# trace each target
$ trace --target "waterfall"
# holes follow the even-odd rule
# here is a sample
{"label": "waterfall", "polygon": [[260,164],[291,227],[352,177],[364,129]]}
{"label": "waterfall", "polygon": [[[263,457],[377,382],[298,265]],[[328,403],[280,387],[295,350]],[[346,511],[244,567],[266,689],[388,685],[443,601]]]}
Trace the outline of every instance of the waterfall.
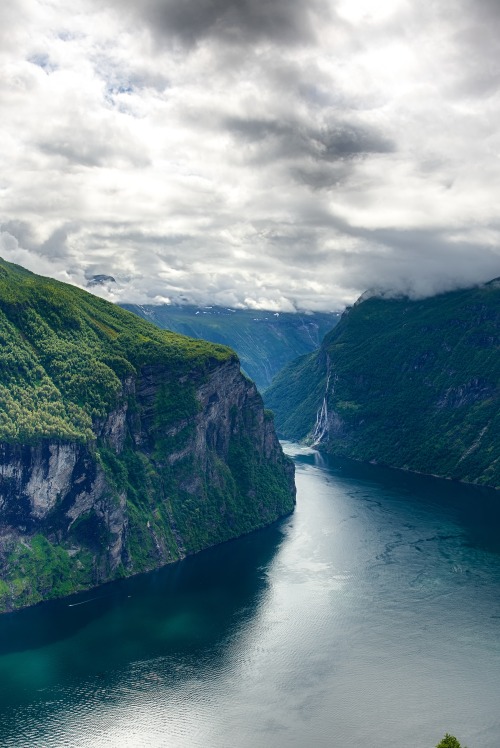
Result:
{"label": "waterfall", "polygon": [[[311,446],[314,446],[320,444],[328,430],[328,405],[327,401],[328,397],[328,392],[331,375],[329,362],[328,361],[327,377],[326,381],[325,392],[321,406],[318,410],[317,414],[316,423],[311,436],[312,441]],[[332,388],[332,395],[334,392],[335,387],[334,387],[337,377],[334,377],[334,384]]]}

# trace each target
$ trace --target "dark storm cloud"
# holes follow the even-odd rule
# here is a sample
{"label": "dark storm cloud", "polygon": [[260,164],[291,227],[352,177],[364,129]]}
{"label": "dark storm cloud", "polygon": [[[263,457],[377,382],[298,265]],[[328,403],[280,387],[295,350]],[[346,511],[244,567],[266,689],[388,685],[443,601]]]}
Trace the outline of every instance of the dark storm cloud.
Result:
{"label": "dark storm cloud", "polygon": [[319,160],[332,161],[339,159],[346,159],[367,154],[389,153],[395,150],[394,144],[381,133],[369,128],[347,123],[345,124],[334,124],[317,133],[311,138],[311,142],[318,146],[314,150]]}
{"label": "dark storm cloud", "polygon": [[299,121],[284,121],[234,117],[225,119],[222,123],[223,127],[246,142],[260,142],[273,139],[279,144],[277,151],[299,156],[308,155],[320,160],[330,161],[372,153],[387,153],[394,150],[394,144],[386,137],[374,129],[349,123],[335,122],[320,129],[302,125]]}
{"label": "dark storm cloud", "polygon": [[300,0],[182,0],[149,0],[139,3],[134,0],[114,0],[121,7],[126,6],[149,26],[154,36],[171,38],[189,46],[208,38],[239,45],[250,45],[260,41],[275,42],[282,44],[295,44],[310,41],[315,37],[313,17],[322,15],[326,20],[331,14],[328,4],[319,0],[311,0],[307,2]]}
{"label": "dark storm cloud", "polygon": [[[290,167],[290,174],[298,181],[315,189],[328,188],[346,178],[349,170],[346,164],[339,166],[343,162],[373,154],[394,152],[395,146],[388,137],[372,128],[348,122],[335,122],[319,128],[312,127],[310,123],[303,124],[299,121],[283,121],[267,119],[241,118],[229,117],[222,122],[222,127],[243,143],[259,146],[258,150],[251,159],[255,161],[263,160],[267,163],[271,159],[286,159],[296,163]],[[304,160],[326,164],[318,169],[304,164]],[[328,168],[327,163],[335,164],[334,168]]]}

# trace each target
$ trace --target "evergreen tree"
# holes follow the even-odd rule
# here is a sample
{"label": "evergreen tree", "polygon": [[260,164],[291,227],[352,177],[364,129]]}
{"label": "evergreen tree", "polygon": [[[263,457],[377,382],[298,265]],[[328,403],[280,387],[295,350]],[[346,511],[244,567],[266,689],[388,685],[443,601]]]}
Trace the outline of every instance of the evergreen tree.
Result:
{"label": "evergreen tree", "polygon": [[457,738],[447,733],[446,734],[436,747],[437,748],[462,748]]}

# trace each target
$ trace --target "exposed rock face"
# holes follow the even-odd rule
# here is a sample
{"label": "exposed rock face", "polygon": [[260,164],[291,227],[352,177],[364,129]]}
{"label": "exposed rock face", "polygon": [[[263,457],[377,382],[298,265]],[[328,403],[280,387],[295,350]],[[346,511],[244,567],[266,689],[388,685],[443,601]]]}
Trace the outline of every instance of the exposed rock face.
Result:
{"label": "exposed rock face", "polygon": [[55,508],[70,496],[72,505],[81,505],[83,500],[85,504],[100,497],[105,487],[105,482],[102,471],[98,469],[94,456],[83,445],[64,443],[50,443],[34,446],[0,445],[0,516],[3,521],[8,521],[13,528],[30,529],[47,520]]}
{"label": "exposed rock face", "polygon": [[[272,522],[293,509],[295,498],[293,463],[285,457],[255,386],[240,373],[238,361],[233,358],[201,373],[195,369],[174,382],[166,366],[144,366],[137,377],[126,376],[117,407],[106,418],[94,421],[95,444],[47,441],[34,445],[0,444],[0,609],[8,610],[158,566]],[[33,576],[38,564],[41,575]],[[180,407],[179,398],[187,401]]]}

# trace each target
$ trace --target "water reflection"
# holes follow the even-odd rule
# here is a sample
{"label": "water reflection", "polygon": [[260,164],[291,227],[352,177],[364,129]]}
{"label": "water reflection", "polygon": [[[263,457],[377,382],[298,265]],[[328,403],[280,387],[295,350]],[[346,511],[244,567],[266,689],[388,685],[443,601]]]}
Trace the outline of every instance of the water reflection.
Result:
{"label": "water reflection", "polygon": [[404,503],[408,501],[409,511],[413,515],[415,501],[423,508],[457,520],[466,536],[466,544],[500,555],[500,491],[488,488],[441,479],[336,457],[288,442],[284,442],[284,448],[298,465],[313,465],[324,471],[336,476],[344,482],[351,482],[354,487],[373,487],[382,489],[385,501],[392,498],[395,505],[403,504],[401,509],[404,513]]}
{"label": "water reflection", "polygon": [[372,748],[430,747],[449,729],[471,748],[497,748],[500,731],[500,566],[499,501],[496,493],[327,457],[295,445],[284,445],[296,460],[298,493],[297,512],[281,524],[191,558],[175,566],[106,587],[93,593],[0,618],[0,743],[3,748],[110,748],[137,747],[208,748],[290,748],[368,745]]}
{"label": "water reflection", "polygon": [[148,673],[148,663],[163,658],[170,660],[163,665],[164,676],[171,682],[179,681],[208,659],[213,670],[223,665],[227,647],[222,644],[243,626],[248,627],[264,603],[268,588],[268,580],[265,572],[278,552],[283,539],[285,521],[236,541],[228,543],[152,573],[106,585],[97,590],[0,617],[0,735],[3,746],[19,732],[20,722],[27,717],[22,711],[16,716],[16,707],[25,702],[44,722],[52,711],[65,707],[69,698],[73,710],[80,695],[83,702],[103,691],[119,690],[122,678],[133,678],[137,687],[137,677],[151,688],[151,678],[161,678]]}

